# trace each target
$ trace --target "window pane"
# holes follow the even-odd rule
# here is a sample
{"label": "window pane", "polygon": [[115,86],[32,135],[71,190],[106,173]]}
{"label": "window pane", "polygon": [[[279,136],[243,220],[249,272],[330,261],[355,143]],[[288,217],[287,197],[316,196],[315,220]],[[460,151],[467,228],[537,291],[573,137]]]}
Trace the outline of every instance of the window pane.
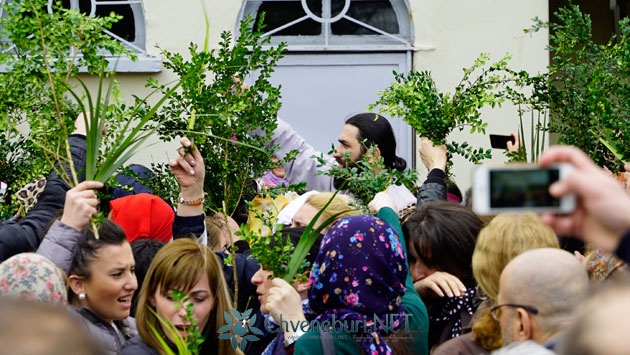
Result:
{"label": "window pane", "polygon": [[[299,1],[275,1],[271,2],[264,2],[259,8],[256,19],[257,24],[262,11],[265,13],[265,21],[266,27],[264,31],[267,32],[300,18],[306,15]],[[318,35],[321,34],[321,24],[311,19],[308,19],[280,31],[273,35],[280,36]],[[321,0],[308,0],[309,9],[317,16],[321,16],[322,8]]]}
{"label": "window pane", "polygon": [[136,36],[136,31],[133,11],[132,10],[131,5],[125,4],[119,5],[98,5],[96,9],[96,16],[108,16],[112,12],[122,16],[122,19],[112,25],[110,31],[125,40],[134,43]]}
{"label": "window pane", "polygon": [[[396,15],[390,1],[372,0],[359,0],[351,2],[347,15],[348,16],[391,34],[399,34],[399,28]],[[380,35],[375,32],[348,20],[343,19],[339,21],[331,24],[332,33],[338,35]],[[342,10],[345,2],[344,0],[332,0],[332,16],[334,16]]]}

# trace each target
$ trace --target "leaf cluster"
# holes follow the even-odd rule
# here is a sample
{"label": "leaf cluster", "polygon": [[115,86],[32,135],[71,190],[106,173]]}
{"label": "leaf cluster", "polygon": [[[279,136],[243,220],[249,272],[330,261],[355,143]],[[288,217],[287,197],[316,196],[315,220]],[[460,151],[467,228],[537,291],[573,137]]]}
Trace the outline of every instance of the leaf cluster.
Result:
{"label": "leaf cluster", "polygon": [[548,91],[543,93],[552,113],[549,128],[550,132],[559,134],[558,142],[580,147],[599,165],[606,166],[613,171],[621,170],[624,162],[630,161],[630,122],[627,117],[630,110],[630,20],[624,19],[619,22],[619,36],[614,36],[606,44],[596,44],[592,37],[592,29],[590,16],[581,12],[579,5],[571,4],[555,12],[556,21],[550,23],[536,19],[529,33],[544,27],[550,27],[550,44],[548,48],[551,56],[548,77]]}
{"label": "leaf cluster", "polygon": [[[355,199],[361,204],[360,208],[367,210],[368,204],[378,192],[384,191],[391,185],[403,185],[415,194],[417,189],[416,182],[418,178],[418,172],[414,169],[408,169],[403,172],[385,167],[384,161],[382,157],[376,153],[376,146],[366,147],[366,152],[359,161],[352,163],[348,152],[342,155],[346,162],[345,166],[335,164],[327,170],[322,169],[316,174],[332,176],[337,180],[344,183],[344,190],[352,194]],[[320,155],[319,157],[315,157],[318,163],[318,169],[328,165],[324,156]],[[366,145],[365,141],[361,143]]]}
{"label": "leaf cluster", "polygon": [[[431,139],[434,144],[446,144],[446,138],[455,129],[463,130],[468,127],[470,133],[486,133],[487,123],[481,119],[481,110],[485,107],[500,107],[505,100],[515,101],[527,99],[517,88],[531,84],[531,80],[526,72],[516,72],[508,68],[509,55],[496,62],[488,65],[489,54],[481,54],[471,67],[463,69],[463,77],[452,93],[439,91],[429,71],[412,71],[406,74],[394,72],[395,80],[389,87],[379,92],[379,99],[369,107],[393,116],[400,117],[413,128],[419,136]],[[459,154],[474,163],[491,157],[491,150],[471,147],[467,142],[451,142],[447,147],[449,154]]]}
{"label": "leaf cluster", "polygon": [[[233,39],[229,32],[222,32],[218,49],[201,50],[194,43],[189,46],[190,60],[177,53],[163,52],[166,59],[164,65],[181,78],[181,90],[172,95],[159,114],[164,123],[159,132],[161,139],[169,140],[179,135],[186,135],[192,138],[204,158],[206,177],[205,190],[208,194],[206,205],[211,210],[220,211],[225,200],[228,216],[233,214],[247,185],[272,167],[271,157],[276,149],[269,144],[276,122],[277,113],[280,107],[280,90],[269,82],[270,76],[284,49],[284,45],[267,49],[262,47],[269,43],[269,39],[262,39],[262,21],[252,30],[253,18],[247,17],[240,25],[238,38]],[[249,89],[241,88],[242,83],[251,75],[256,75],[256,80]],[[161,88],[158,83],[153,82],[152,87]]]}
{"label": "leaf cluster", "polygon": [[48,0],[26,0],[2,3],[2,11],[8,16],[0,18],[0,37],[8,40],[0,42],[0,64],[8,71],[0,75],[0,89],[3,93],[0,97],[0,129],[14,128],[27,121],[30,129],[29,139],[39,146],[41,154],[45,156],[51,165],[55,161],[54,156],[64,155],[64,141],[73,127],[73,123],[76,116],[76,108],[72,101],[68,99],[68,91],[71,87],[72,79],[77,76],[81,67],[91,74],[99,72],[106,62],[105,54],[116,55],[129,52],[118,42],[102,31],[111,27],[120,17],[114,14],[103,17],[89,17],[76,10],[63,8],[60,3],[52,3],[50,15],[47,10]]}

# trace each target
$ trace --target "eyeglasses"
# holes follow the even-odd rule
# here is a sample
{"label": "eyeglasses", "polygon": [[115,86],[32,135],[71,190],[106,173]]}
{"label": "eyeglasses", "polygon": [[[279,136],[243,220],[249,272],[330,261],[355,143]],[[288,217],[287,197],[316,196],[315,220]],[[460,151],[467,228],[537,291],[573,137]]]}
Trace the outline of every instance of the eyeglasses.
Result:
{"label": "eyeglasses", "polygon": [[492,316],[495,320],[499,322],[500,321],[501,313],[501,308],[504,307],[522,308],[523,309],[527,312],[531,314],[535,315],[539,313],[538,309],[534,307],[526,305],[514,304],[501,304],[490,308],[490,312]]}

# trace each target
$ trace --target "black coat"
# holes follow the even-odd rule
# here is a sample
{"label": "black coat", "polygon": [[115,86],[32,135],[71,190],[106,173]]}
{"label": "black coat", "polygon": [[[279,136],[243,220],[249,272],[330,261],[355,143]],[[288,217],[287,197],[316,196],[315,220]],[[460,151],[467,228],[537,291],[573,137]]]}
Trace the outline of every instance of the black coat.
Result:
{"label": "black coat", "polygon": [[[45,188],[39,196],[38,201],[29,211],[25,217],[18,221],[10,220],[4,221],[0,223],[0,262],[5,260],[14,255],[25,252],[34,252],[37,248],[43,237],[43,232],[53,219],[59,215],[65,204],[65,196],[70,187],[53,171],[48,177]],[[69,139],[74,165],[76,167],[85,167],[86,144],[85,137],[81,135],[71,135]],[[83,181],[85,177],[83,173],[78,175],[79,181]]]}

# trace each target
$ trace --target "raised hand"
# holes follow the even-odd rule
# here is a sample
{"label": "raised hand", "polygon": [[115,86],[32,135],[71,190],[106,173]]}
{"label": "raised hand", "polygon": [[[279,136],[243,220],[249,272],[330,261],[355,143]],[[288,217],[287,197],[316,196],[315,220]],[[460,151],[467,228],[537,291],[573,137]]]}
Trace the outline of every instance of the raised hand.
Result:
{"label": "raised hand", "polygon": [[98,213],[98,209],[99,201],[96,194],[93,190],[103,187],[103,183],[96,181],[83,181],[73,188],[67,191],[66,196],[63,214],[61,218],[61,222],[77,230],[81,231],[84,227],[90,223],[90,219]]}

